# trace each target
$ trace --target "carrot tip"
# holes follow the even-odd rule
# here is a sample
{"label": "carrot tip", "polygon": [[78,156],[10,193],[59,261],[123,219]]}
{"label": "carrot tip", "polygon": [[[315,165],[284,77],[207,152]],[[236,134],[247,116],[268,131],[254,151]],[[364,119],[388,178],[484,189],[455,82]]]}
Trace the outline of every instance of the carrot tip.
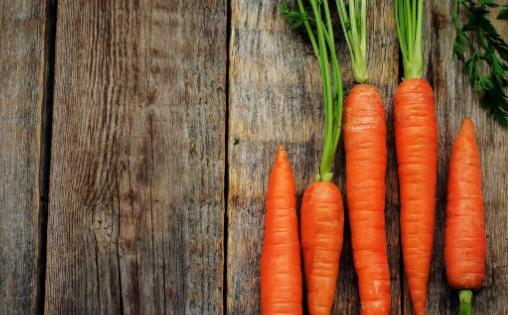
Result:
{"label": "carrot tip", "polygon": [[460,129],[458,138],[461,137],[474,138],[474,124],[471,118],[467,117],[463,120],[463,123],[461,129]]}
{"label": "carrot tip", "polygon": [[278,146],[275,158],[276,161],[287,161],[287,153],[285,149],[282,145],[278,145]]}
{"label": "carrot tip", "polygon": [[466,117],[463,121],[463,127],[467,126],[470,127],[474,128],[474,124],[472,119],[470,117]]}

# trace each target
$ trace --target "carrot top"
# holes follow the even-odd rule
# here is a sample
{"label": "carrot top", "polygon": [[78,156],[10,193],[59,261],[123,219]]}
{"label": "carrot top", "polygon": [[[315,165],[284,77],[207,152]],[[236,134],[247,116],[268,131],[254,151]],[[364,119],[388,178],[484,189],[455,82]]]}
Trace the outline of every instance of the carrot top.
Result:
{"label": "carrot top", "polygon": [[395,12],[397,31],[403,59],[404,79],[423,78],[423,56],[422,35],[423,13],[423,0],[395,0]]}
{"label": "carrot top", "polygon": [[322,80],[322,90],[324,102],[324,134],[323,151],[317,178],[318,181],[331,181],[333,176],[332,167],[334,162],[340,136],[342,122],[343,92],[340,69],[336,53],[333,26],[329,7],[328,0],[307,0],[305,5],[303,0],[297,0],[297,9],[292,9],[286,1],[282,6],[282,12],[290,23],[295,27],[304,26],[311,43],[320,68]]}
{"label": "carrot top", "polygon": [[365,0],[349,0],[348,7],[346,10],[345,1],[340,0],[336,0],[337,7],[339,14],[341,24],[349,51],[351,56],[351,67],[354,81],[358,83],[366,83],[369,79],[367,69],[367,57],[366,34],[366,7]]}

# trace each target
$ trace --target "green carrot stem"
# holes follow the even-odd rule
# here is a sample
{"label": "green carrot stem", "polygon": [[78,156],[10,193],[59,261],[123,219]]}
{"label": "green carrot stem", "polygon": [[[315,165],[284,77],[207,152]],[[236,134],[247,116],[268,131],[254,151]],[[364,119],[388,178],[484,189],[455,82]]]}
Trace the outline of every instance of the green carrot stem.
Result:
{"label": "green carrot stem", "polygon": [[473,294],[471,290],[460,290],[459,293],[459,299],[460,303],[459,310],[459,315],[472,315],[472,304]]}
{"label": "green carrot stem", "polygon": [[364,83],[368,82],[367,61],[366,36],[366,7],[365,0],[349,0],[349,10],[346,10],[345,1],[343,0],[336,0],[337,7],[341,24],[349,51],[351,56],[351,63],[353,78],[356,83]]}
{"label": "green carrot stem", "polygon": [[311,14],[307,13],[308,7],[304,6],[304,0],[297,0],[298,11],[293,11],[287,2],[283,2],[282,11],[290,23],[295,27],[304,26],[306,30],[310,40],[319,65],[322,79],[322,88],[324,112],[323,150],[317,180],[326,181],[331,181],[333,176],[332,171],[341,131],[342,118],[343,96],[341,76],[339,64],[336,54],[332,20],[328,4],[328,0],[309,0]]}
{"label": "green carrot stem", "polygon": [[331,145],[330,141],[333,134],[333,128],[332,119],[333,117],[332,96],[330,80],[329,67],[328,50],[324,32],[324,25],[321,14],[321,9],[315,1],[310,1],[316,25],[319,51],[320,53],[320,67],[322,79],[322,90],[324,101],[324,107],[325,113],[324,117],[325,121],[324,136],[323,153],[320,166],[319,177],[322,180],[331,180],[332,176],[331,172],[331,168],[333,161],[330,161],[330,157]]}
{"label": "green carrot stem", "polygon": [[[334,41],[333,26],[331,16],[329,11],[328,2],[324,0],[323,4],[325,9],[326,26],[327,26],[325,34],[327,35],[327,42],[329,47],[331,59],[333,74],[333,83],[340,82],[340,70],[336,54]],[[337,84],[332,84],[332,93],[334,97],[337,95]]]}
{"label": "green carrot stem", "polygon": [[[314,33],[309,22],[307,18],[303,18],[303,23],[308,35],[311,42],[312,47],[318,61],[320,64],[320,56],[318,47],[315,38]],[[302,15],[306,17],[306,11],[302,0],[297,0],[299,10]]]}
{"label": "green carrot stem", "polygon": [[[324,180],[331,180],[332,176],[332,166],[334,161],[340,136],[342,121],[342,106],[343,92],[340,68],[335,48],[333,26],[329,6],[327,1],[323,1],[324,11],[326,22],[325,35],[327,35],[327,42],[330,53],[331,64],[333,75],[333,82],[331,82],[332,97],[330,100],[330,104],[332,116],[331,121],[331,135],[328,135],[330,144],[329,151],[323,156],[328,156],[327,160],[330,164],[323,167],[328,169],[327,173],[320,175]],[[329,179],[327,179],[326,174],[330,174]]]}
{"label": "green carrot stem", "polygon": [[395,0],[395,12],[397,31],[403,59],[404,79],[419,78],[423,78],[423,44],[422,37],[423,15],[423,0]]}

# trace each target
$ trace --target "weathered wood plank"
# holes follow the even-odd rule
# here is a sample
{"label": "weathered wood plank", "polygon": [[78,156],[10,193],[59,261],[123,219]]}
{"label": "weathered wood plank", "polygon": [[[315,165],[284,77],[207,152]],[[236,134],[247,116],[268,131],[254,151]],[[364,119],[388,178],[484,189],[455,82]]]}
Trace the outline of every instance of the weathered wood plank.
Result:
{"label": "weathered wood plank", "polygon": [[220,314],[223,307],[223,246],[225,133],[226,49],[227,6],[225,0],[161,1],[155,0],[133,1],[82,1],[60,1],[58,10],[53,139],[50,182],[51,186],[48,226],[48,253],[45,310],[46,314],[116,314]]}
{"label": "weathered wood plank", "polygon": [[40,275],[42,263],[41,248],[41,189],[39,176],[41,171],[41,126],[44,96],[45,50],[45,38],[47,11],[46,1],[24,1],[8,0],[1,2],[0,7],[0,173],[2,180],[0,191],[0,314],[35,314],[38,310],[38,302],[41,292]]}
{"label": "weathered wood plank", "polygon": [[[439,155],[436,218],[436,232],[427,306],[428,314],[457,314],[458,300],[456,293],[447,285],[444,261],[444,235],[448,164],[451,147],[460,128],[463,118],[470,115],[475,123],[477,140],[481,155],[487,241],[487,253],[486,278],[483,289],[474,297],[474,314],[507,314],[508,303],[505,297],[508,290],[508,277],[506,272],[508,264],[508,215],[506,211],[508,207],[508,156],[505,151],[508,144],[508,132],[498,126],[478,104],[478,100],[464,74],[463,66],[452,56],[452,46],[455,33],[455,29],[452,19],[453,2],[429,1],[426,5],[426,27],[424,38],[426,49],[425,59],[427,60],[426,77],[431,83],[434,89],[436,101],[439,135]],[[411,314],[412,310],[407,290],[405,290],[404,301],[405,314]],[[504,38],[508,38],[508,28],[499,24],[498,30],[502,31]]]}
{"label": "weathered wood plank", "polygon": [[[254,1],[238,0],[232,2],[230,61],[230,74],[229,177],[228,217],[229,223],[228,243],[227,310],[230,314],[259,314],[259,260],[262,242],[264,211],[264,197],[268,173],[272,163],[277,143],[286,145],[292,164],[297,186],[297,194],[300,201],[304,189],[315,177],[321,151],[322,101],[319,68],[304,34],[295,34],[280,15],[278,8],[279,1]],[[392,117],[391,113],[393,93],[393,87],[398,81],[398,53],[391,5],[379,0],[369,6],[370,21],[369,26],[369,65],[372,75],[372,82],[380,87],[386,102],[389,130],[388,146],[393,147]],[[387,180],[387,214],[390,261],[392,277],[393,313],[400,313],[400,292],[398,208],[397,182],[392,149]],[[352,263],[350,239],[346,233],[336,300],[333,313],[352,314],[359,312],[357,281]],[[338,48],[346,86],[352,85],[345,43],[341,43]],[[337,169],[339,187],[343,187],[343,150],[339,154]]]}

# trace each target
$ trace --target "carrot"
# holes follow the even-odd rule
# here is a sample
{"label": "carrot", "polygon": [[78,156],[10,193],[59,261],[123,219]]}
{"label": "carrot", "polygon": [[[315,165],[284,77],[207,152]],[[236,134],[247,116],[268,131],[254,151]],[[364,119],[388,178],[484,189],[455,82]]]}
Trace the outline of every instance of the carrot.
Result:
{"label": "carrot", "polygon": [[295,185],[291,167],[284,149],[280,144],[278,148],[275,160],[269,179],[266,197],[266,203],[265,226],[263,248],[261,259],[261,306],[263,314],[302,314],[302,280],[297,216],[296,212]]}
{"label": "carrot", "polygon": [[426,80],[422,79],[423,69],[422,29],[423,13],[423,0],[396,0],[395,4],[398,35],[403,59],[404,73],[404,80],[398,87],[395,97],[395,136],[399,178],[401,213],[400,218],[403,261],[413,307],[416,314],[426,314],[427,285],[429,276],[433,240],[437,161],[437,132],[435,108],[432,88]]}
{"label": "carrot", "polygon": [[398,88],[395,98],[395,133],[400,191],[401,214],[400,219],[403,260],[411,297],[416,314],[425,314],[427,290],[433,242],[437,155],[437,134],[432,89],[426,80],[412,79],[403,82]]}
{"label": "carrot", "polygon": [[481,288],[484,279],[486,248],[486,241],[484,225],[484,215],[482,191],[480,168],[480,157],[475,140],[473,122],[467,117],[453,146],[449,165],[447,213],[445,235],[445,258],[448,282],[455,289],[459,290],[460,304],[460,314],[471,314],[472,290]]}
{"label": "carrot", "polygon": [[350,92],[345,104],[344,119],[344,139],[346,154],[346,188],[354,263],[358,276],[362,314],[390,314],[390,278],[386,246],[385,217],[384,211],[385,203],[385,179],[387,152],[386,147],[386,131],[384,110],[382,100],[378,91],[373,85],[361,84],[355,86]]}
{"label": "carrot", "polygon": [[341,75],[334,42],[334,31],[329,6],[327,0],[315,1],[309,1],[311,8],[309,13],[301,0],[297,0],[298,10],[292,11],[287,3],[283,6],[283,12],[294,26],[304,26],[309,37],[321,70],[324,105],[324,133],[323,152],[316,181],[305,190],[301,212],[301,230],[304,268],[307,291],[307,302],[310,314],[330,314],[335,294],[336,281],[338,274],[339,262],[343,239],[343,210],[341,194],[337,186],[330,182],[333,180],[332,166],[334,162],[341,130],[343,97]]}
{"label": "carrot", "polygon": [[387,160],[385,115],[383,103],[380,93],[375,86],[368,84],[366,34],[366,5],[363,0],[357,5],[351,5],[347,11],[345,6],[344,1],[338,1],[338,11],[351,59],[353,78],[357,84],[351,90],[346,100],[344,111],[344,140],[346,155],[346,187],[354,264],[358,276],[361,307],[361,314],[390,314],[390,277],[386,246],[385,217],[384,213],[385,203],[385,176]]}
{"label": "carrot", "polygon": [[310,314],[330,314],[335,294],[336,280],[338,275],[339,259],[343,244],[343,226],[344,218],[341,195],[337,186],[332,183],[324,181],[318,181],[308,186],[305,191],[302,203],[301,216],[302,246],[304,259],[305,275],[307,287],[307,298]]}

